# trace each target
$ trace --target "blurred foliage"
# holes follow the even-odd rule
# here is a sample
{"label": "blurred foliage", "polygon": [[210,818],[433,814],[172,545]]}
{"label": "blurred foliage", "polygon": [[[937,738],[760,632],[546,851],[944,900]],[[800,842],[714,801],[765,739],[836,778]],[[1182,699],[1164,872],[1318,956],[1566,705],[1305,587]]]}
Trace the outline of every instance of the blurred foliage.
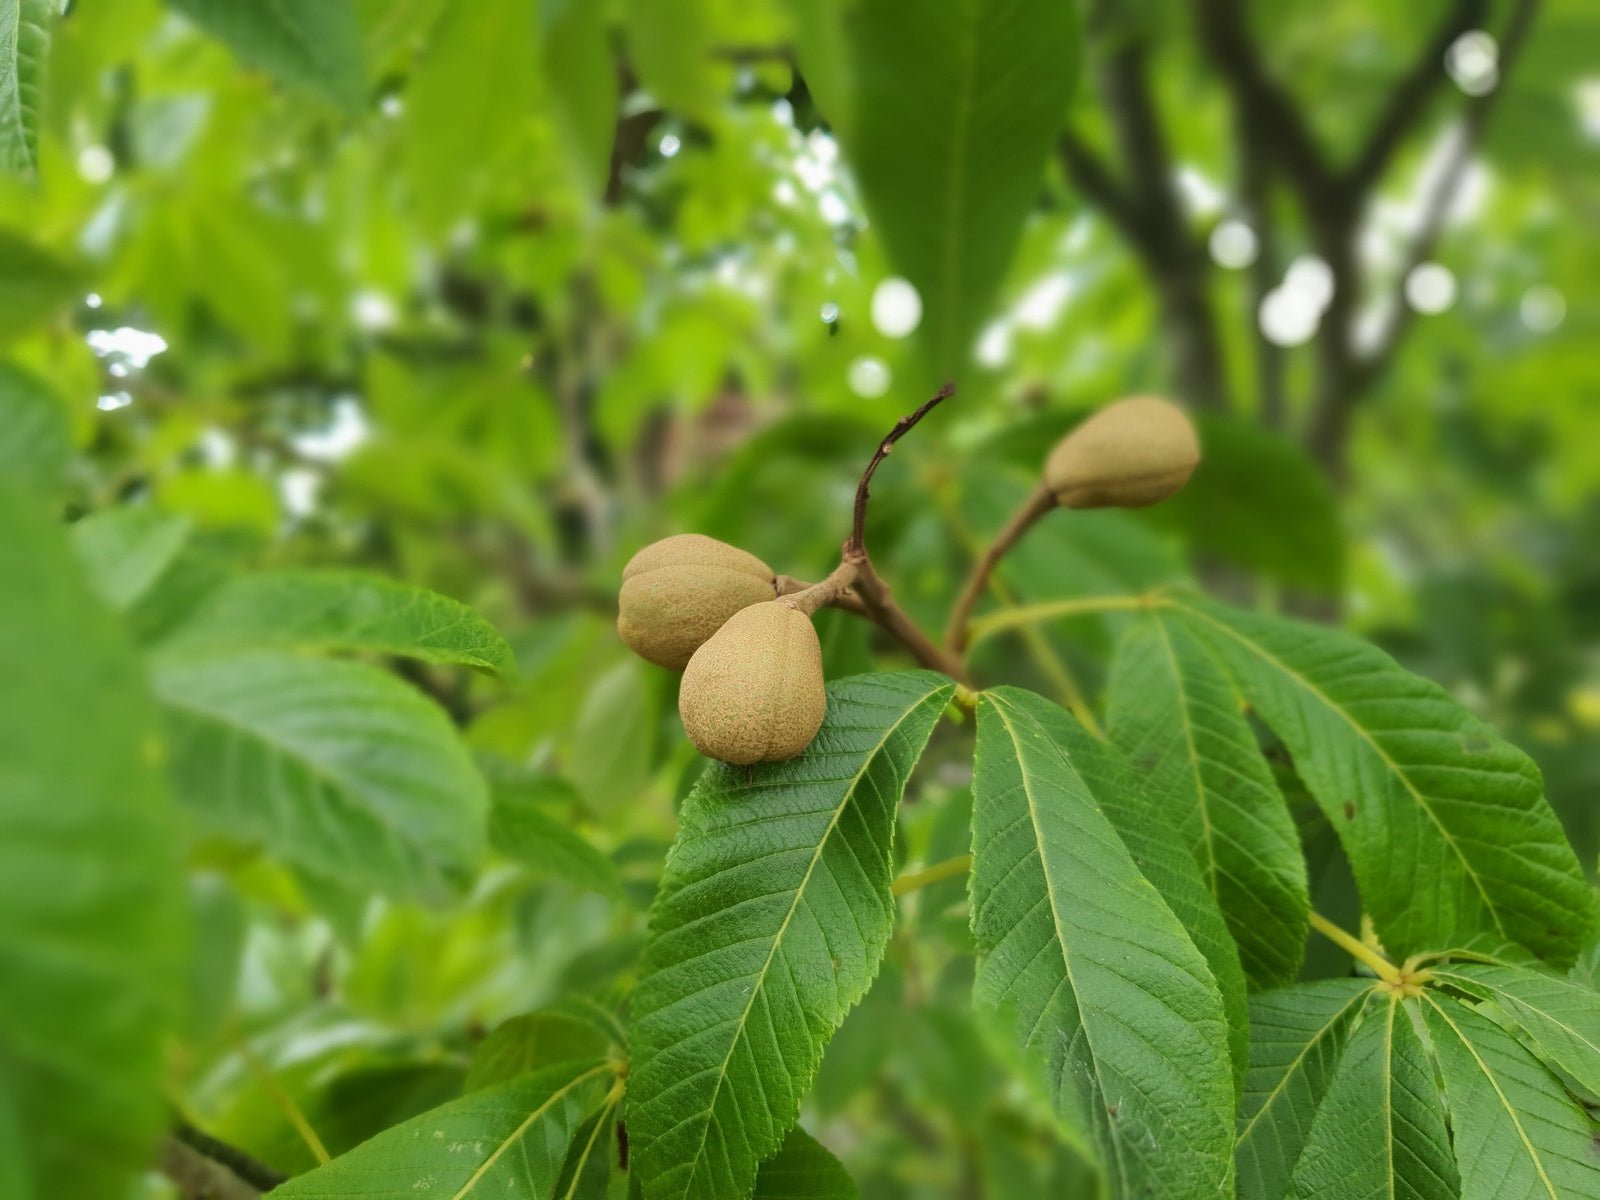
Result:
{"label": "blurred foliage", "polygon": [[[189,837],[193,994],[167,1090],[190,1120],[286,1173],[313,1162],[262,1078],[291,1095],[334,1153],[494,1075],[509,1021],[563,1003],[612,1009],[631,980],[676,807],[701,767],[676,725],[674,681],[629,660],[611,629],[613,588],[625,558],[651,538],[692,529],[742,544],[785,572],[816,578],[834,563],[857,473],[875,440],[947,374],[960,393],[900,447],[874,488],[873,554],[908,612],[935,628],[973,554],[1026,489],[1054,436],[1107,397],[1167,387],[1169,360],[1154,296],[1121,234],[1070,185],[1051,151],[1061,122],[1092,108],[1073,10],[1011,3],[933,5],[913,46],[895,43],[910,1],[288,0],[271,5],[181,0],[0,0],[0,18],[20,23],[14,92],[1,87],[0,472],[66,514],[102,599],[148,647],[209,603],[263,613],[250,648],[218,671],[170,646],[153,685],[173,702],[225,683],[257,733],[305,660],[264,645],[277,587],[313,566],[353,569],[445,594],[484,613],[511,645],[497,678],[467,649],[386,673],[350,662],[348,685],[375,709],[434,701],[462,728],[494,795],[489,867],[467,843],[381,864],[297,861],[292,827],[253,830],[244,819]],[[1258,337],[1246,270],[1212,275],[1231,365],[1228,409],[1204,416],[1205,465],[1179,502],[1148,514],[1088,513],[1042,525],[1002,570],[1002,592],[1017,602],[1111,593],[1194,577],[1269,609],[1315,598],[1528,748],[1586,865],[1600,848],[1600,317],[1600,15],[1584,0],[1546,3],[1435,251],[1457,283],[1448,312],[1423,316],[1353,425],[1348,481],[1326,481],[1294,435],[1266,427],[1248,352]],[[967,1009],[973,973],[963,887],[951,882],[908,899],[884,969],[829,1051],[805,1118],[873,1197],[1084,1195],[1086,1171],[1037,1098],[999,1081],[1010,1050]],[[1336,2],[1257,7],[1260,40],[1335,154],[1350,150],[1444,6]],[[1135,5],[1153,35],[1153,76],[1190,229],[1203,237],[1239,211],[1238,146],[1226,102],[1182,5]],[[1102,695],[1115,613],[987,641],[973,659],[979,674],[1062,695]],[[926,864],[963,851],[971,732],[942,728],[902,815],[896,854]],[[1432,114],[1371,201],[1360,247],[1388,283],[1446,125]],[[69,700],[96,741],[79,765],[142,781],[137,704],[100,719],[101,692],[134,668],[118,639],[100,684]],[[897,661],[896,651],[834,613],[821,623],[831,676]],[[1314,904],[1339,918],[1353,901],[1347,867],[1308,807]],[[874,304],[887,278],[908,278],[921,297],[915,334]],[[233,751],[198,734],[187,750],[195,789]],[[390,654],[381,629],[357,647],[294,634],[299,651]],[[472,774],[439,718],[437,772]],[[31,1098],[0,1094],[0,1165],[15,1117]],[[1316,357],[1286,348],[1287,378],[1311,379]],[[156,1114],[126,1113],[135,1145]],[[6,507],[4,542],[31,536]]]}

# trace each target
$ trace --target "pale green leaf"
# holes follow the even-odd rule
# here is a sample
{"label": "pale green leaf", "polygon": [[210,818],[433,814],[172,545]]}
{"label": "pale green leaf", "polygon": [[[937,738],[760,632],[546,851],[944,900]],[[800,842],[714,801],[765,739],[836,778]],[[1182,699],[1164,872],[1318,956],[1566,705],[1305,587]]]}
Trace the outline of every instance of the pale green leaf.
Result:
{"label": "pale green leaf", "polygon": [[1387,949],[1401,955],[1461,941],[1486,931],[1520,943],[1553,962],[1569,964],[1595,918],[1593,898],[1531,760],[1454,701],[1441,687],[1404,671],[1387,654],[1351,635],[1281,618],[1259,616],[1193,598],[1174,597],[1170,607],[1215,650],[1245,695],[1290,750],[1296,768],[1341,838],[1362,895]]}
{"label": "pale green leaf", "polygon": [[1369,981],[1332,978],[1256,995],[1250,1001],[1251,1056],[1236,1129],[1239,1200],[1278,1200],[1287,1194],[1293,1168],[1305,1146],[1316,1112],[1327,1089],[1358,1012],[1372,990]]}
{"label": "pale green leaf", "polygon": [[1569,1077],[1591,1098],[1600,1099],[1600,993],[1566,979],[1515,966],[1465,964],[1431,968],[1437,978],[1479,998],[1494,1000],[1519,1026],[1528,1044]]}
{"label": "pale green leaf", "polygon": [[611,1084],[612,1064],[581,1061],[555,1066],[496,1087],[475,1091],[387,1130],[317,1169],[294,1178],[271,1193],[275,1200],[356,1200],[360,1198],[423,1196],[452,1200],[508,1200],[512,1197],[548,1197],[554,1190],[576,1128]]}
{"label": "pale green leaf", "polygon": [[9,340],[52,318],[80,292],[81,278],[78,268],[13,232],[0,229],[0,343]]}
{"label": "pale green leaf", "polygon": [[1143,874],[1064,748],[1046,732],[1059,708],[1038,696],[1010,687],[985,692],[980,706],[974,790],[973,928],[980,955],[975,993],[981,1003],[1009,1013],[1018,1039],[1044,1066],[1053,1105],[1066,1121],[1091,1139],[1114,1196],[1210,1196],[1231,1189],[1233,1176],[1231,1119],[1234,1108],[1227,1024],[1217,986],[1202,956],[1158,891]]}
{"label": "pale green leaf", "polygon": [[92,585],[108,605],[123,612],[141,599],[172,565],[187,541],[193,526],[187,518],[167,514],[148,506],[124,506],[89,515],[72,526],[72,537],[76,551],[88,570]]}
{"label": "pale green leaf", "polygon": [[875,975],[893,923],[891,847],[900,793],[954,687],[943,677],[920,671],[852,677],[829,684],[826,719],[814,744],[794,761],[751,768],[712,764],[682,806],[682,824],[654,910],[641,981],[631,1002],[629,1126],[645,1200],[739,1200],[748,1195],[761,1161],[780,1149],[828,1040]]}
{"label": "pale green leaf", "polygon": [[355,10],[349,0],[167,0],[171,6],[231,48],[245,64],[267,72],[285,83],[314,93],[346,111],[358,112],[364,103],[365,89],[361,31]]}
{"label": "pale green leaf", "polygon": [[115,619],[94,596],[63,530],[6,480],[0,482],[0,672],[10,697],[0,729],[0,1026],[0,1092],[9,1093],[26,1155],[17,1172],[59,1197],[120,1196],[149,1161],[166,1112],[160,1089],[167,1039],[175,1031],[185,992],[186,910],[174,817],[161,774],[157,723],[140,664]]}
{"label": "pale green leaf", "polygon": [[485,785],[444,713],[415,690],[383,671],[358,663],[309,659],[267,651],[192,657],[164,656],[153,664],[154,688],[165,704],[173,773],[180,797],[202,826],[235,838],[257,840],[285,859],[357,887],[372,887],[396,894],[439,897],[461,885],[484,851],[488,807]]}
{"label": "pale green leaf", "polygon": [[1532,1054],[1487,1017],[1447,997],[1426,994],[1426,1021],[1444,1082],[1464,1200],[1595,1200],[1600,1197],[1600,1162],[1596,1159],[1595,1125],[1586,1112]]}
{"label": "pale green leaf", "polygon": [[1057,706],[1039,704],[1031,713],[1045,733],[1065,754],[1075,772],[1124,843],[1140,873],[1153,884],[1204,957],[1218,988],[1228,1026],[1230,1056],[1236,1088],[1243,1084],[1248,1056],[1248,1005],[1245,980],[1237,946],[1211,892],[1172,820],[1153,804],[1143,782],[1143,772],[1136,774],[1118,748],[1091,736],[1069,713]]}
{"label": "pale green leaf", "polygon": [[618,71],[614,63],[604,5],[587,0],[546,0],[540,13],[542,29],[542,64],[553,113],[583,193],[596,202],[604,195],[608,179],[619,104]]}
{"label": "pale green leaf", "polygon": [[470,607],[442,594],[375,575],[339,570],[281,570],[238,575],[210,594],[161,648],[170,652],[243,648],[269,648],[316,651],[359,651],[407,657],[435,663],[459,664],[504,674],[515,670],[514,654],[499,633]]}
{"label": "pale green leaf", "polygon": [[696,121],[711,122],[719,92],[719,66],[712,54],[716,34],[714,17],[706,0],[624,0],[623,11],[630,60],[640,75],[644,86],[658,103]]}
{"label": "pale green leaf", "polygon": [[1107,720],[1111,738],[1126,751],[1156,806],[1179,825],[1238,946],[1243,968],[1252,988],[1265,989],[1294,981],[1307,938],[1309,902],[1306,866],[1292,818],[1227,677],[1193,635],[1158,611],[1128,624],[1117,646],[1109,687]]}
{"label": "pale green leaf", "polygon": [[778,1153],[760,1165],[752,1200],[859,1200],[859,1191],[846,1169],[831,1152],[799,1126],[791,1129]]}
{"label": "pale green leaf", "polygon": [[[912,0],[881,0],[844,6],[842,40],[850,55],[848,71],[835,64],[818,64],[846,111],[825,113],[839,129],[869,215],[895,269],[917,287],[922,301],[921,333],[935,371],[949,372],[966,362],[975,330],[989,315],[1025,218],[1043,184],[1044,168],[1066,112],[1077,74],[1079,38],[1074,6],[1050,0],[953,0],[931,5]],[[838,48],[813,36],[801,41],[802,52]]]}
{"label": "pale green leaf", "polygon": [[556,877],[574,885],[616,898],[622,895],[621,877],[613,861],[576,831],[563,818],[549,810],[538,783],[522,784],[507,782],[494,785],[489,837],[495,849],[525,866],[538,875]]}
{"label": "pale green leaf", "polygon": [[1395,1200],[1458,1200],[1459,1184],[1433,1063],[1416,1030],[1407,1004],[1375,995],[1346,1048],[1312,1124],[1308,1140],[1293,1174],[1294,1195],[1303,1200],[1367,1200],[1381,1196]]}
{"label": "pale green leaf", "polygon": [[51,23],[55,11],[51,0],[0,0],[0,171],[31,172],[38,167],[38,137],[44,73],[49,48]]}
{"label": "pale green leaf", "polygon": [[658,716],[655,690],[648,684],[645,666],[631,656],[619,662],[593,682],[580,707],[565,758],[566,772],[587,805],[596,812],[608,816],[635,804],[650,780]]}
{"label": "pale green leaf", "polygon": [[49,495],[61,486],[71,449],[70,427],[66,408],[42,379],[10,363],[0,361],[0,477],[12,479],[38,494]]}

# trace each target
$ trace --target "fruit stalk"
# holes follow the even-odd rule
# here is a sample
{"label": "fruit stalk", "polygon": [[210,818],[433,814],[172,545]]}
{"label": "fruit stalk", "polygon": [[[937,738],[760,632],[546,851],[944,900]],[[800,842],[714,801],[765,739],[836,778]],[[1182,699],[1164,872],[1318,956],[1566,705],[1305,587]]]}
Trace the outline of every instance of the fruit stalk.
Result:
{"label": "fruit stalk", "polygon": [[945,645],[953,656],[963,656],[968,643],[968,628],[972,612],[999,561],[1037,521],[1056,506],[1056,499],[1046,484],[1040,483],[1008,520],[974,565],[952,610],[945,633]]}

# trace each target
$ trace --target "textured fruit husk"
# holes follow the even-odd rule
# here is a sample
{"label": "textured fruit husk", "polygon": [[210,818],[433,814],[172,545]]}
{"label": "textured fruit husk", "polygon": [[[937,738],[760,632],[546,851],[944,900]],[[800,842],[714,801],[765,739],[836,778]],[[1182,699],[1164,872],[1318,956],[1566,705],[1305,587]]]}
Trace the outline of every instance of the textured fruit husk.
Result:
{"label": "textured fruit husk", "polygon": [[640,549],[624,568],[617,624],[619,635],[633,651],[649,661],[671,669],[684,669],[694,652],[738,610],[774,598],[774,573],[764,562],[743,550],[704,535],[686,534],[667,538]]}
{"label": "textured fruit husk", "polygon": [[1139,396],[1121,400],[1093,414],[1052,448],[1045,467],[1045,481],[1061,505],[1073,508],[1142,507],[1159,502],[1185,486],[1201,457],[1194,425],[1180,408],[1158,397]]}
{"label": "textured fruit husk", "polygon": [[691,657],[680,684],[679,711],[689,738],[704,755],[734,764],[782,761],[800,754],[814,740],[824,718],[826,701],[820,642],[809,617],[780,601],[770,601],[740,610]]}

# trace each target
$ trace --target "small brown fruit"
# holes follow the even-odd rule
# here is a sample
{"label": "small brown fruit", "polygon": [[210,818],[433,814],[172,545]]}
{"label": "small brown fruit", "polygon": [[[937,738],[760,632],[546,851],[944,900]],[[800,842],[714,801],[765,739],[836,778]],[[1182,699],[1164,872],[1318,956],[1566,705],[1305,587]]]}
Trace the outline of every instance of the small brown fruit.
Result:
{"label": "small brown fruit", "polygon": [[780,600],[750,606],[734,614],[691,658],[680,684],[679,711],[689,738],[704,755],[734,764],[780,761],[799,755],[814,739],[823,720],[826,704],[820,642],[808,616]]}
{"label": "small brown fruit", "polygon": [[643,658],[669,669],[683,669],[697,649],[737,611],[775,597],[774,573],[765,563],[742,549],[697,533],[668,537],[641,549],[625,566],[619,598],[618,631],[625,643]]}
{"label": "small brown fruit", "polygon": [[1151,396],[1137,396],[1119,400],[1093,414],[1054,446],[1045,464],[1045,482],[1060,504],[1068,508],[1141,507],[1157,503],[1184,487],[1199,461],[1200,452],[1195,428],[1184,411],[1166,400]]}

